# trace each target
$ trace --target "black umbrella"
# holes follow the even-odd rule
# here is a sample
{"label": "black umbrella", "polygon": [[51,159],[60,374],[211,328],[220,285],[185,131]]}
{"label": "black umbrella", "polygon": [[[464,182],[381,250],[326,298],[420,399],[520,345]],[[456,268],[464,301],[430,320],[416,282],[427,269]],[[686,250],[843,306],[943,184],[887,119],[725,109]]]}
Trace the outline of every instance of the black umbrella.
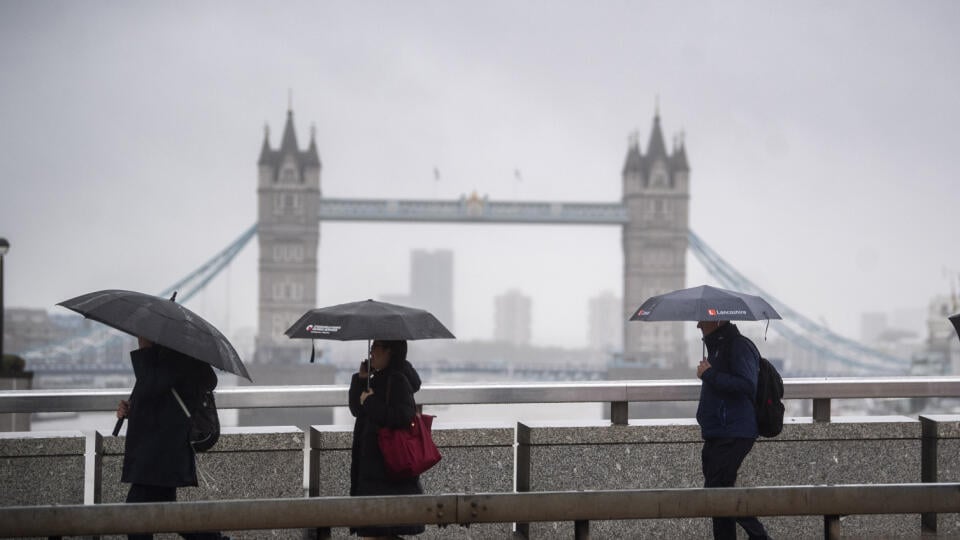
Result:
{"label": "black umbrella", "polygon": [[949,319],[952,323],[955,329],[958,334],[959,337],[960,335],[960,313],[959,313],[949,317]]}
{"label": "black umbrella", "polygon": [[103,290],[79,296],[62,302],[58,304],[99,322],[137,337],[142,337],[152,342],[197,359],[225,371],[251,379],[237,352],[227,338],[211,324],[174,300],[176,294],[170,299],[124,290]]}
{"label": "black umbrella", "polygon": [[[376,301],[368,300],[336,305],[308,311],[284,333],[291,338],[324,339],[345,341],[356,340],[368,340],[368,355],[367,360],[369,369],[369,341],[377,340],[455,339],[454,335],[430,313],[425,310]],[[310,363],[314,361],[315,351],[312,347]]]}
{"label": "black umbrella", "polygon": [[760,297],[704,285],[697,287],[679,290],[652,297],[645,301],[629,320],[633,321],[718,321],[780,319],[782,318],[771,305]]}
{"label": "black umbrella", "polygon": [[370,300],[366,300],[310,310],[300,317],[284,334],[291,338],[324,339],[345,341],[354,340],[407,340],[456,338],[453,334],[431,314],[424,310]]}

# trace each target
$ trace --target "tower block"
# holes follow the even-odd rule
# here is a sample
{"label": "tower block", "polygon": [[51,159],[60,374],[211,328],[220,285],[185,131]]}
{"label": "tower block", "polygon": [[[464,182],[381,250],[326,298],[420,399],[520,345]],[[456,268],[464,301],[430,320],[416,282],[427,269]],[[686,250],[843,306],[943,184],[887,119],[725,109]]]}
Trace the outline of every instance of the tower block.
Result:
{"label": "tower block", "polygon": [[659,111],[655,115],[645,155],[635,135],[630,142],[623,171],[623,203],[630,217],[629,223],[623,226],[624,282],[624,361],[663,369],[677,369],[688,366],[683,323],[648,323],[626,322],[633,312],[649,297],[685,287],[689,218],[689,169],[683,137],[675,137],[673,151],[668,153],[662,134]]}
{"label": "tower block", "polygon": [[308,149],[300,151],[294,127],[292,109],[288,111],[280,147],[274,151],[270,146],[269,129],[266,130],[258,164],[259,171],[258,186],[259,296],[259,318],[254,363],[300,364],[305,360],[308,349],[303,342],[293,342],[282,333],[306,311],[317,306],[317,258],[319,238],[318,214],[319,210],[321,165],[312,129]]}

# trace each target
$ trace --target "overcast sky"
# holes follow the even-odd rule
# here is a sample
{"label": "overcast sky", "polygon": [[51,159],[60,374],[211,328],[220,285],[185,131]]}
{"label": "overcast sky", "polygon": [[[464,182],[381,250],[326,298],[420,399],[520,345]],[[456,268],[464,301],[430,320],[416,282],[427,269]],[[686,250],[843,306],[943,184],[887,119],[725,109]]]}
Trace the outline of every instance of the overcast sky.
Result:
{"label": "overcast sky", "polygon": [[[157,293],[222,249],[256,220],[256,164],[266,122],[277,147],[291,88],[297,131],[304,147],[315,123],[326,197],[455,197],[475,191],[492,199],[618,201],[629,133],[638,129],[645,147],[658,94],[666,138],[684,130],[691,171],[691,228],[744,274],[799,311],[855,338],[864,311],[916,313],[960,275],[954,219],[960,204],[960,3],[953,1],[895,2],[396,2],[57,2],[0,0],[0,234],[12,243],[4,264],[7,307],[44,307],[91,290],[117,287]],[[587,299],[605,288],[621,294],[623,261],[618,227],[337,224],[321,225],[320,306],[408,290],[410,249],[455,249],[455,331],[463,339],[491,337],[494,296],[515,287],[533,297],[533,339],[537,344],[585,345]],[[229,334],[256,324],[256,244],[249,245],[226,274],[190,305]],[[696,263],[689,264],[688,286],[711,281]]]}

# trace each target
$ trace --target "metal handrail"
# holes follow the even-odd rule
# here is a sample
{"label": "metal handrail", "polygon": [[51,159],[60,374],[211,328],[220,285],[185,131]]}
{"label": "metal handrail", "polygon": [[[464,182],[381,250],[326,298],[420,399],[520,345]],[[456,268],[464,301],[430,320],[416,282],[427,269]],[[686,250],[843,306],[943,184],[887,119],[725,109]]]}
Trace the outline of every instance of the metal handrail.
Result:
{"label": "metal handrail", "polygon": [[[668,401],[695,401],[699,399],[700,380],[647,380],[576,383],[476,384],[425,385],[417,394],[417,402],[422,405],[606,402],[611,403]],[[940,376],[936,377],[827,378],[800,378],[784,380],[786,399],[810,399],[821,401],[833,399],[943,397],[960,396],[960,376]],[[219,408],[326,407],[344,406],[347,401],[347,385],[318,385],[314,386],[285,386],[233,387],[217,389],[215,394]],[[118,401],[129,396],[130,389],[22,390],[0,391],[0,413],[113,411]]]}
{"label": "metal handrail", "polygon": [[928,483],[914,484],[664,489],[427,495],[379,497],[338,497],[212,501],[194,502],[42,506],[0,508],[0,537],[25,537],[160,532],[372,526],[379,524],[452,524],[575,521],[578,534],[589,529],[589,520],[764,516],[822,515],[839,527],[838,515],[944,513],[960,509],[960,483]]}

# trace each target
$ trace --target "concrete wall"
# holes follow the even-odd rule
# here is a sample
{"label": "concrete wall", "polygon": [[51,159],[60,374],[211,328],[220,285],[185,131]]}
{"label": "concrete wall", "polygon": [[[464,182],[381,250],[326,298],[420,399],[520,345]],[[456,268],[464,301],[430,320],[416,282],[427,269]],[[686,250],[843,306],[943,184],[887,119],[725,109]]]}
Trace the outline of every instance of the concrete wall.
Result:
{"label": "concrete wall", "polygon": [[84,468],[85,436],[80,432],[7,432],[0,435],[0,506],[50,505],[55,504],[83,504],[84,490]]}
{"label": "concrete wall", "polygon": [[[603,423],[562,424],[552,423],[518,423],[518,491],[667,488],[702,487],[701,456],[702,441],[694,419],[632,421],[628,426],[613,426]],[[830,424],[814,424],[809,418],[789,419],[782,434],[775,439],[760,439],[741,467],[738,486],[918,482],[920,478],[920,422],[906,417],[871,417],[867,418],[837,418]],[[709,519],[679,520],[602,521],[590,524],[593,536],[601,538],[711,537]],[[920,516],[851,516],[843,519],[842,527],[864,537],[899,535],[915,536],[920,530]],[[763,518],[773,538],[822,538],[822,516]],[[573,523],[535,523],[528,526],[532,538],[572,537]]]}
{"label": "concrete wall", "polygon": [[[924,457],[923,482],[960,482],[960,415],[927,415],[920,416],[923,432],[923,451]],[[960,537],[960,514],[923,514],[924,527],[940,535],[955,535]]]}
{"label": "concrete wall", "polygon": [[[281,498],[300,497],[304,495],[303,486],[304,432],[294,427],[271,427],[267,428],[224,428],[217,444],[209,451],[197,455],[197,463],[199,487],[178,488],[178,500],[187,501],[227,499]],[[95,477],[94,500],[99,503],[123,502],[130,486],[120,482],[125,439],[98,432],[96,436],[96,466],[99,472]],[[234,538],[302,538],[303,530],[223,532]],[[160,538],[176,538],[176,535],[161,535]]]}
{"label": "concrete wall", "polygon": [[[420,477],[425,493],[513,492],[514,440],[514,428],[508,425],[491,425],[477,426],[447,425],[434,423],[433,437],[443,457],[440,463]],[[352,426],[312,426],[310,433],[310,496],[348,496]],[[425,533],[416,538],[466,539],[471,538],[509,538],[512,524],[483,524],[469,527],[451,526],[442,529],[429,524]],[[334,538],[348,537],[348,529],[333,529]]]}

